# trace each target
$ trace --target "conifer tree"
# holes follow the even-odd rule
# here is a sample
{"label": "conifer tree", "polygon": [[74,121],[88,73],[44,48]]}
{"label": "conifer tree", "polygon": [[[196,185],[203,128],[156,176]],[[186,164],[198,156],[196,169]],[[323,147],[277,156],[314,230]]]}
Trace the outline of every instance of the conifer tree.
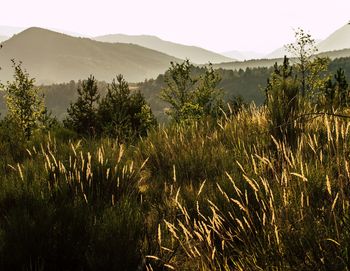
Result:
{"label": "conifer tree", "polygon": [[78,98],[76,102],[71,104],[67,110],[68,116],[64,121],[64,125],[82,135],[94,136],[98,132],[97,113],[97,104],[101,95],[98,92],[97,81],[91,74],[88,79],[83,81],[81,85],[77,90],[78,94]]}
{"label": "conifer tree", "polygon": [[349,104],[349,85],[346,79],[346,77],[343,69],[341,68],[339,68],[334,76],[335,80],[336,92],[337,90],[338,95],[338,99],[339,107],[342,108],[347,107]]}
{"label": "conifer tree", "polygon": [[293,69],[289,64],[289,59],[285,57],[282,65],[278,67],[277,62],[274,67],[274,71],[268,80],[268,84],[265,90],[266,92],[267,99],[266,103],[269,114],[270,124],[270,130],[275,139],[282,140],[286,140],[291,146],[295,145],[297,137],[297,128],[295,124],[296,119],[299,109],[299,85],[296,77],[293,73]]}
{"label": "conifer tree", "polygon": [[148,130],[156,124],[156,120],[149,106],[140,92],[131,93],[130,89],[128,84],[122,75],[118,75],[108,87],[107,95],[102,100],[99,107],[98,112],[99,121],[102,131],[106,135],[115,137],[122,141],[129,141],[137,137],[146,135]]}

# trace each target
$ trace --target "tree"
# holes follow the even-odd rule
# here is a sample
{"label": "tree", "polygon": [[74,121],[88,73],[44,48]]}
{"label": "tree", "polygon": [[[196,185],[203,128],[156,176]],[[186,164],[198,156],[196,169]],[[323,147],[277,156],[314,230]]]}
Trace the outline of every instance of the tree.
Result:
{"label": "tree", "polygon": [[282,65],[278,67],[277,62],[274,67],[274,71],[268,80],[267,86],[265,90],[267,99],[266,103],[270,121],[270,130],[273,137],[279,140],[285,140],[292,146],[296,145],[297,133],[296,119],[299,109],[299,85],[297,81],[297,77],[293,75],[293,69],[289,64],[289,59],[285,57]]}
{"label": "tree", "polygon": [[15,70],[13,82],[7,82],[5,89],[6,102],[8,110],[8,117],[16,122],[19,126],[23,132],[24,136],[28,139],[30,139],[34,129],[39,126],[39,122],[45,112],[44,100],[43,96],[39,94],[39,89],[35,85],[35,79],[30,77],[26,70],[22,70],[21,61],[18,65],[14,60],[12,60],[13,66]]}
{"label": "tree", "polygon": [[167,113],[177,122],[178,122],[186,116],[182,115],[186,112],[185,108],[189,106],[190,102],[194,100],[194,87],[196,84],[197,80],[191,77],[191,65],[188,59],[182,63],[177,63],[171,62],[171,66],[166,73],[164,79],[167,86],[166,88],[162,89],[160,95],[161,99],[170,104],[171,108]]}
{"label": "tree", "polygon": [[91,74],[88,79],[83,81],[81,85],[77,90],[78,94],[78,98],[76,102],[71,104],[67,110],[68,116],[64,121],[64,125],[68,128],[72,129],[78,133],[78,134],[92,136],[96,135],[98,127],[97,116],[97,104],[99,100],[100,96],[98,92],[97,81]]}
{"label": "tree", "polygon": [[223,101],[221,96],[222,94],[221,90],[216,87],[221,80],[220,76],[214,71],[211,64],[209,64],[209,68],[205,68],[204,74],[200,77],[199,84],[195,91],[195,103],[202,107],[203,113],[205,116],[209,116],[216,117],[220,115],[220,110],[223,106]]}
{"label": "tree", "polygon": [[140,92],[131,93],[128,83],[125,80],[122,75],[118,75],[108,87],[108,91],[106,97],[102,99],[98,111],[99,123],[100,123],[103,134],[115,137],[122,141],[128,141],[140,136],[145,136],[148,130],[156,124],[156,120],[150,108],[146,102],[143,96]]}
{"label": "tree", "polygon": [[212,68],[211,64],[207,67],[203,68],[204,72],[201,76],[195,77],[192,73],[193,68],[188,59],[182,63],[175,63],[171,62],[171,66],[165,74],[165,79],[166,87],[161,90],[161,99],[170,104],[170,109],[167,113],[172,117],[175,122],[186,122],[195,119],[199,119],[205,116],[217,117],[220,111],[220,106],[223,104],[221,94],[221,90],[217,88],[217,85],[220,81],[220,77]]}
{"label": "tree", "polygon": [[340,108],[343,108],[348,106],[349,104],[349,85],[346,79],[346,77],[343,69],[341,68],[339,68],[334,76],[335,82],[336,91],[338,95],[338,103]]}
{"label": "tree", "polygon": [[303,29],[299,28],[295,31],[295,36],[296,42],[286,45],[286,48],[297,60],[296,66],[299,73],[300,73],[301,89],[301,93],[304,98],[308,87],[306,83],[306,79],[308,75],[311,59],[312,56],[317,52],[317,48],[315,45],[315,41],[310,34],[306,33]]}
{"label": "tree", "polygon": [[336,109],[342,109],[349,106],[349,85],[346,79],[346,77],[343,69],[339,68],[334,76],[334,83],[330,77],[325,83],[324,90],[324,94],[326,106],[326,108],[329,112],[333,112],[335,108]]}

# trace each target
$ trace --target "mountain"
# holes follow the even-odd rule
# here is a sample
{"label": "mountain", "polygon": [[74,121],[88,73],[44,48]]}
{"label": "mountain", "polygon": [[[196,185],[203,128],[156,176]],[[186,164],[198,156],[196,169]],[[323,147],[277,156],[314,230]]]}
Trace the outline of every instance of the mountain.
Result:
{"label": "mountain", "polygon": [[269,59],[282,58],[283,58],[285,54],[287,57],[291,57],[291,54],[287,51],[285,47],[283,47],[285,46],[278,48],[265,56],[265,58]]}
{"label": "mountain", "polygon": [[209,62],[214,63],[219,63],[224,62],[233,61],[233,59],[204,49],[199,47],[193,46],[189,46],[171,42],[163,40],[159,38],[154,36],[144,35],[134,35],[115,34],[111,35],[106,35],[93,38],[98,41],[108,42],[113,43],[117,42],[124,43],[135,44],[158,51],[173,56],[177,58],[184,59],[188,58],[192,62],[198,64],[204,64]]}
{"label": "mountain", "polygon": [[257,59],[242,61],[227,62],[225,63],[215,64],[212,66],[216,69],[235,70],[240,70],[240,69],[244,70],[248,68],[252,69],[255,68],[267,68],[272,67],[277,61],[278,65],[283,63],[283,58],[276,58],[274,59]]}
{"label": "mountain", "polygon": [[[281,46],[283,47],[278,48],[270,53],[264,56],[264,58],[271,59],[279,58],[283,58],[285,55],[290,58],[293,56],[286,50],[285,46]],[[315,45],[318,49],[320,43],[323,41],[319,39],[316,39],[315,41]],[[327,51],[329,51],[328,49]]]}
{"label": "mountain", "polygon": [[4,36],[0,35],[0,43],[8,39],[9,37],[8,36]]}
{"label": "mountain", "polygon": [[121,43],[116,44],[100,42],[86,38],[78,38],[40,28],[30,28],[10,38],[3,43],[3,47],[0,51],[0,65],[2,69],[0,72],[0,78],[2,82],[12,78],[13,71],[10,59],[14,58],[18,61],[22,61],[24,66],[31,75],[36,78],[38,83],[50,83],[63,82],[72,80],[85,79],[91,74],[95,75],[98,80],[103,80],[110,81],[119,73],[123,74],[128,81],[133,82],[142,81],[146,78],[152,78],[163,72],[169,67],[171,61],[180,61],[180,60],[168,55],[136,45]]}
{"label": "mountain", "polygon": [[229,57],[233,59],[236,59],[240,61],[255,59],[259,59],[263,57],[264,55],[264,54],[251,51],[242,51],[232,50],[234,51],[230,51],[222,53],[222,55]]}
{"label": "mountain", "polygon": [[348,49],[347,49],[332,51],[322,52],[317,55],[323,57],[328,57],[333,60],[333,59],[340,58],[350,57],[350,48]]}
{"label": "mountain", "polygon": [[346,49],[350,48],[350,22],[345,25],[339,29],[337,30],[324,40],[319,43],[318,46],[319,52],[323,52],[339,50]]}

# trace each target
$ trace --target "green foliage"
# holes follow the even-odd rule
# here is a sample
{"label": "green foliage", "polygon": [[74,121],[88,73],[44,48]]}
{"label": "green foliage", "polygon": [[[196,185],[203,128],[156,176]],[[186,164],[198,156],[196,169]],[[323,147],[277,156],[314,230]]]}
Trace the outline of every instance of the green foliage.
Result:
{"label": "green foliage", "polygon": [[91,75],[88,79],[83,81],[81,86],[79,86],[77,90],[78,94],[78,98],[75,103],[71,103],[70,108],[67,109],[68,115],[64,121],[64,125],[82,135],[92,136],[96,135],[97,131],[97,103],[100,97],[98,91],[96,79]]}
{"label": "green foliage", "polygon": [[0,121],[0,149],[1,153],[0,166],[0,172],[6,172],[9,170],[8,165],[15,163],[22,162],[27,156],[25,152],[27,145],[26,139],[21,128],[19,127],[17,122],[13,119],[6,117]]}
{"label": "green foliage", "polygon": [[166,87],[161,90],[161,99],[170,104],[170,108],[167,112],[172,118],[177,123],[200,119],[206,116],[216,117],[218,116],[223,102],[220,96],[221,91],[217,88],[220,78],[210,65],[200,77],[195,77],[193,73],[193,68],[188,59],[182,63],[175,63],[171,62],[171,66],[165,75],[165,79]]}
{"label": "green foliage", "polygon": [[118,75],[116,79],[113,79],[112,84],[108,86],[108,91],[106,97],[103,98],[99,106],[98,111],[99,125],[101,126],[102,132],[105,135],[117,138],[121,141],[126,142],[139,137],[147,135],[147,131],[156,124],[156,121],[149,106],[140,92],[131,93],[128,83],[125,80],[122,75]]}
{"label": "green foliage", "polygon": [[14,69],[15,69],[14,80],[13,82],[8,82],[5,88],[6,102],[8,110],[8,118],[10,118],[17,122],[23,133],[28,140],[31,136],[35,128],[39,127],[39,120],[45,112],[45,109],[43,101],[43,97],[39,95],[39,89],[35,85],[35,79],[29,77],[29,75],[26,71],[22,69],[21,63],[17,64],[14,60],[12,60]]}
{"label": "green foliage", "polygon": [[[34,134],[21,153],[22,160],[3,167],[0,172],[0,270],[148,270],[162,270],[173,267],[177,270],[288,270],[292,267],[301,270],[345,270],[350,263],[348,255],[350,240],[348,181],[350,177],[347,159],[350,153],[348,121],[326,116],[311,120],[304,126],[296,147],[291,149],[285,142],[275,142],[276,146],[271,148],[270,114],[267,107],[245,107],[216,125],[199,121],[186,126],[179,124],[156,128],[134,145],[117,145],[113,139],[90,138],[78,140],[66,133],[52,131],[50,136]],[[282,86],[284,81],[292,82],[291,68],[287,65],[276,70],[276,83]],[[7,157],[1,156],[1,162]]]}
{"label": "green foliage", "polygon": [[[318,66],[327,62],[310,62],[306,83],[313,91],[312,95],[301,96],[302,84],[286,57],[281,67],[276,64],[266,86],[266,102],[264,106],[245,105],[239,97],[229,101],[231,112],[221,119],[202,121],[205,116],[216,117],[221,98],[216,88],[219,79],[212,69],[190,67],[189,62],[173,65],[167,74],[169,82],[167,93],[177,107],[180,121],[148,130],[155,122],[142,94],[132,92],[121,75],[109,85],[106,97],[98,104],[98,88],[93,76],[84,82],[78,92],[78,102],[72,105],[69,111],[88,118],[82,109],[94,116],[90,124],[96,130],[84,138],[78,137],[79,130],[73,131],[55,124],[32,134],[31,140],[26,140],[22,131],[13,118],[5,118],[0,124],[0,270],[243,270],[350,270],[350,226],[349,173],[350,139],[349,121],[325,114],[316,118],[300,118],[302,125],[297,122],[300,113],[322,96],[347,113],[349,87],[346,81],[346,71],[339,70],[333,79],[322,85]],[[228,72],[238,80],[256,77],[258,70]],[[114,138],[119,136],[124,138],[142,135],[141,140],[122,146]],[[91,136],[102,132],[104,137]],[[172,74],[171,69],[180,69]],[[276,140],[271,141],[271,134]]]}
{"label": "green foliage", "polygon": [[286,56],[282,65],[279,68],[276,62],[275,66],[275,70],[268,81],[268,84],[265,90],[267,100],[266,102],[269,114],[271,135],[278,140],[285,140],[290,143],[288,144],[295,145],[298,136],[296,123],[299,111],[299,86],[293,72],[293,68],[289,65],[289,61]]}
{"label": "green foliage", "polygon": [[22,154],[29,153],[21,164],[8,165],[9,172],[0,171],[1,180],[0,187],[0,270],[134,270],[142,266],[141,246],[144,235],[144,215],[141,209],[138,185],[141,170],[125,158],[124,147],[107,140],[100,143],[76,141],[72,143],[45,137],[40,148],[29,146],[30,151],[23,150]]}
{"label": "green foliage", "polygon": [[214,70],[210,63],[209,67],[205,68],[205,72],[201,75],[199,80],[199,84],[195,91],[195,103],[203,109],[203,116],[211,116],[215,118],[220,115],[220,108],[223,108],[222,90],[217,87],[221,79],[218,73]]}

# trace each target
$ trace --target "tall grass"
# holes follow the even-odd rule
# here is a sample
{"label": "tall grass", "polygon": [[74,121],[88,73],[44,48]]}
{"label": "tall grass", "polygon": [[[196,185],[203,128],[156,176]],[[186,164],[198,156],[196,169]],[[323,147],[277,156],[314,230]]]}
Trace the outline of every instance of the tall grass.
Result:
{"label": "tall grass", "polygon": [[[173,240],[164,245],[169,249],[180,248],[179,257],[167,263],[176,269],[189,270],[349,270],[350,263],[349,244],[350,231],[349,210],[350,175],[348,162],[349,154],[349,123],[326,116],[309,122],[298,142],[296,150],[281,142],[271,139],[276,146],[277,152],[271,151],[268,144],[264,144],[261,136],[249,135],[250,147],[245,146],[243,137],[231,138],[231,148],[225,149],[233,155],[241,153],[233,158],[236,160],[220,179],[208,179],[200,188],[193,192],[192,199],[182,196],[181,190],[171,198],[179,213],[176,219],[172,221],[164,219],[164,224]],[[235,131],[234,127],[239,125],[239,116],[232,122],[226,124],[232,128],[225,130],[225,135],[230,136],[229,131]],[[261,111],[254,114],[263,123],[265,113]],[[196,206],[195,213],[192,206]]]}
{"label": "tall grass", "polygon": [[265,108],[252,106],[231,117],[215,123],[194,123],[189,126],[160,127],[134,145],[118,145],[112,139],[90,140],[68,139],[60,133],[38,136],[23,147],[22,158],[1,158],[2,164],[0,190],[0,270],[256,270],[350,270],[350,219],[349,215],[350,193],[349,145],[350,135],[350,123],[342,119],[326,116],[311,119],[303,124],[303,131],[296,141],[296,145],[291,147],[284,141],[279,141],[270,135],[268,115]]}

